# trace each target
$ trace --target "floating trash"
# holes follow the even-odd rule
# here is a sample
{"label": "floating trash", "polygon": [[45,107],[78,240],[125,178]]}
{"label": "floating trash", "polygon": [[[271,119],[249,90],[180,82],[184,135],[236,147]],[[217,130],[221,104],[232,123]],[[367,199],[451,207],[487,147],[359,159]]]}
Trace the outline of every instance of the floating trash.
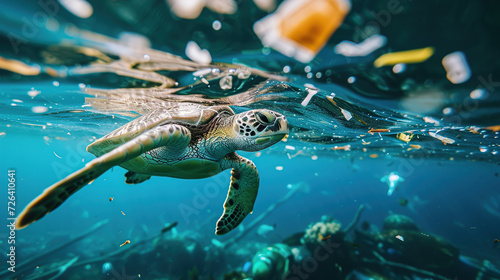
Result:
{"label": "floating trash", "polygon": [[120,245],[120,247],[124,246],[131,243],[131,241],[130,240],[126,240],[125,242]]}
{"label": "floating trash", "polygon": [[318,93],[318,91],[313,89],[306,88],[307,92],[308,90],[308,95],[306,97],[302,102],[301,105],[305,107],[306,106],[307,106],[313,96]]}
{"label": "floating trash", "polygon": [[93,9],[92,5],[88,2],[84,0],[59,0],[59,3],[68,11],[74,15],[81,18],[89,18],[93,13]]}
{"label": "floating trash", "polygon": [[376,129],[372,128],[367,132],[371,134],[385,132],[390,132],[390,130],[388,129]]}
{"label": "floating trash", "polygon": [[447,144],[451,144],[455,143],[455,140],[452,139],[447,137],[436,134],[440,131],[433,133],[435,132],[428,131],[429,135],[441,141],[442,141],[442,143],[446,145]]}
{"label": "floating trash", "polygon": [[113,269],[113,265],[109,262],[107,262],[103,264],[102,269],[102,274],[106,274],[112,271]]}
{"label": "floating trash", "polygon": [[426,48],[404,51],[399,52],[387,53],[382,55],[374,61],[374,66],[378,68],[380,67],[394,65],[401,63],[409,64],[412,63],[420,63],[425,61],[431,57],[434,53],[434,49],[431,47],[426,47]]}
{"label": "floating trash", "polygon": [[211,56],[208,50],[204,49],[202,50],[197,43],[193,41],[189,41],[186,46],[186,48],[185,52],[187,57],[193,61],[202,64],[210,64],[212,60]]}
{"label": "floating trash", "polygon": [[358,44],[348,41],[343,41],[338,44],[334,47],[334,52],[341,55],[349,57],[363,57],[368,55],[385,45],[387,40],[383,35],[375,34],[365,39],[365,40]]}
{"label": "floating trash", "polygon": [[231,75],[227,75],[220,79],[219,84],[221,88],[221,89],[226,90],[232,89],[232,81],[233,77]]}
{"label": "floating trash", "polygon": [[342,113],[347,121],[348,121],[352,118],[352,114],[348,111],[341,108],[340,108]]}
{"label": "floating trash", "polygon": [[257,229],[257,235],[261,236],[262,237],[267,238],[267,234],[275,230],[276,226],[277,225],[270,226],[272,225],[262,224]]}
{"label": "floating trash", "polygon": [[411,133],[398,133],[397,135],[397,139],[398,139],[407,143],[411,141],[414,135],[410,132]]}
{"label": "floating trash", "polygon": [[44,106],[35,106],[32,108],[32,112],[35,113],[44,113],[48,111],[48,108]]}
{"label": "floating trash", "polygon": [[172,12],[177,16],[181,18],[188,19],[194,19],[198,18],[202,11],[205,6],[205,0],[191,0],[187,1],[183,0],[168,0],[167,2],[169,5]]}
{"label": "floating trash", "polygon": [[394,237],[398,239],[400,239],[398,240],[404,241],[404,240],[403,236],[399,235],[398,235]]}
{"label": "floating trash", "polygon": [[442,59],[442,64],[445,69],[447,73],[446,78],[447,76],[448,80],[454,84],[460,84],[465,82],[469,79],[471,75],[471,71],[465,56],[463,52],[455,52],[450,54],[449,54]]}
{"label": "floating trash", "polygon": [[323,47],[334,32],[342,23],[345,17],[350,10],[352,4],[347,0],[328,0],[296,1],[288,0],[281,3],[281,4],[275,12],[258,21],[254,25],[254,31],[261,40],[264,46],[271,47],[278,51],[303,63],[310,62]]}
{"label": "floating trash", "polygon": [[477,90],[473,90],[470,94],[470,97],[473,99],[484,99],[486,98],[488,94],[486,90],[484,89],[475,89]]}
{"label": "floating trash", "polygon": [[283,166],[277,166],[274,168],[278,171],[282,171],[283,170]]}
{"label": "floating trash", "polygon": [[32,97],[35,97],[41,93],[41,91],[36,90],[33,88],[31,88],[31,90],[27,92],[28,95]]}
{"label": "floating trash", "polygon": [[406,68],[406,64],[402,63],[397,63],[399,64],[394,65],[392,70],[393,70],[394,73],[398,74],[404,72]]}
{"label": "floating trash", "polygon": [[423,120],[427,123],[431,123],[435,125],[440,125],[440,122],[434,118],[426,116],[426,117],[423,118]]}
{"label": "floating trash", "polygon": [[253,0],[253,1],[257,7],[263,11],[268,12],[268,13],[274,11],[272,10],[276,9],[276,4],[277,6],[276,0]]}
{"label": "floating trash", "polygon": [[391,196],[399,184],[400,182],[404,182],[404,178],[400,177],[398,173],[396,172],[391,172],[390,174],[385,176],[380,179],[381,182],[389,184],[388,185],[388,190],[387,195],[390,196]]}

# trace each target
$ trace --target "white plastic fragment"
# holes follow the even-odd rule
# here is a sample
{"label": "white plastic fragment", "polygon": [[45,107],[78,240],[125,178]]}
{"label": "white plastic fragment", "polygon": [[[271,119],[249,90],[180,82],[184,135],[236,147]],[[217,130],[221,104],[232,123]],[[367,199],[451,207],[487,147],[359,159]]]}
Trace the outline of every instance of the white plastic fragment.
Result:
{"label": "white plastic fragment", "polygon": [[185,52],[187,57],[193,61],[202,64],[210,64],[212,60],[211,56],[208,50],[204,49],[203,50],[199,47],[197,43],[193,41],[189,41],[186,47],[186,48]]}
{"label": "white plastic fragment", "polygon": [[205,2],[205,6],[214,12],[218,14],[234,14],[237,12],[238,8],[237,3],[233,0],[206,0]]}
{"label": "white plastic fragment", "polygon": [[276,166],[275,169],[279,171],[282,171],[283,170],[283,166]]}
{"label": "white plastic fragment", "polygon": [[342,113],[347,121],[348,121],[352,118],[352,114],[348,111],[344,109],[340,108]]}
{"label": "white plastic fragment", "polygon": [[74,15],[81,18],[89,18],[93,13],[93,9],[92,5],[88,2],[84,0],[59,0],[59,3],[67,10]]}
{"label": "white plastic fragment", "polygon": [[427,116],[423,118],[423,120],[427,123],[431,123],[435,125],[439,125],[440,123],[439,121],[431,117],[430,117]]}
{"label": "white plastic fragment", "polygon": [[35,106],[33,107],[32,108],[32,112],[35,113],[43,113],[49,110],[48,109],[48,108],[44,106]]}
{"label": "white plastic fragment", "polygon": [[212,70],[211,68],[204,68],[199,70],[198,70],[192,73],[193,76],[204,76],[209,74],[213,71]]}
{"label": "white plastic fragment", "polygon": [[305,107],[306,106],[307,106],[313,96],[318,93],[318,91],[313,89],[306,88],[307,92],[308,90],[308,95],[306,97],[302,102],[301,105]]}
{"label": "white plastic fragment", "polygon": [[429,135],[441,141],[445,144],[452,144],[456,141],[452,139],[447,137],[436,134],[440,131],[434,133],[434,132],[429,131]]}
{"label": "white plastic fragment", "polygon": [[34,97],[41,93],[41,91],[36,90],[33,88],[31,88],[31,90],[27,92],[28,95],[32,97]]}
{"label": "white plastic fragment", "polygon": [[285,149],[290,150],[296,150],[296,148],[295,147],[290,145],[286,145],[285,148]]}
{"label": "white plastic fragment", "polygon": [[227,90],[232,89],[232,77],[231,75],[227,75],[220,79],[219,84],[222,90]]}
{"label": "white plastic fragment", "polygon": [[[131,32],[121,32],[118,37],[119,41],[124,45],[125,45],[133,49],[141,49],[150,48],[151,46],[151,41],[145,36],[137,33]],[[146,60],[144,61],[149,61],[150,58],[148,54],[142,57]]]}
{"label": "white plastic fragment", "polygon": [[253,0],[253,1],[257,7],[263,11],[268,12],[268,13],[273,11],[276,7],[276,4],[277,6],[276,0]]}
{"label": "white plastic fragment", "polygon": [[205,0],[168,0],[168,3],[172,12],[177,16],[181,18],[188,19],[196,19],[200,15],[202,11],[205,6]]}
{"label": "white plastic fragment", "polygon": [[473,99],[485,99],[487,96],[488,95],[485,89],[475,89],[470,93],[470,97]]}
{"label": "white plastic fragment", "polygon": [[460,84],[465,82],[469,79],[471,75],[471,71],[465,56],[463,52],[458,51],[447,55],[442,60],[442,64],[447,72],[447,76],[448,80],[454,84]]}
{"label": "white plastic fragment", "polygon": [[340,54],[344,56],[351,57],[362,57],[366,56],[370,54],[374,51],[380,48],[386,44],[386,37],[376,34],[367,38],[362,42],[358,44],[354,43],[350,41],[343,41],[336,45],[334,49],[335,53]]}
{"label": "white plastic fragment", "polygon": [[392,71],[393,69],[393,72],[397,74],[403,72],[406,68],[406,64],[402,63],[397,63],[399,64],[394,65]]}

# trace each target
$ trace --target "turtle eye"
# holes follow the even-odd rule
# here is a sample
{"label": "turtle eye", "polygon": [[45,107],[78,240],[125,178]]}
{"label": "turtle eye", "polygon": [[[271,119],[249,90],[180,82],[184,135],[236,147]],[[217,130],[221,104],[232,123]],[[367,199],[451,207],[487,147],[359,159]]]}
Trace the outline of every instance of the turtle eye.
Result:
{"label": "turtle eye", "polygon": [[256,112],[255,115],[258,121],[263,124],[267,125],[271,125],[275,122],[275,118],[274,115],[271,114],[266,112]]}

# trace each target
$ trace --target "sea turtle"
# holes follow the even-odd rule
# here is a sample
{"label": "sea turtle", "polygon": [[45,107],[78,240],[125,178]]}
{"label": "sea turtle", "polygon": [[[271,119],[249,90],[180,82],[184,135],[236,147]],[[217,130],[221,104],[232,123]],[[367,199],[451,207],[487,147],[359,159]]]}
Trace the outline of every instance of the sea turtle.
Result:
{"label": "sea turtle", "polygon": [[84,167],[48,188],[28,205],[19,216],[16,223],[16,228],[21,229],[36,221],[55,209],[74,193],[91,182],[112,167],[118,165],[128,170],[126,174],[126,183],[135,184],[148,180],[151,176],[163,176],[189,179],[210,177],[232,167],[230,187],[224,206],[224,213],[217,222],[216,235],[225,234],[239,225],[248,213],[252,212],[258,190],[259,180],[257,169],[253,162],[237,154],[235,150],[256,151],[264,149],[280,141],[288,132],[288,123],[284,115],[265,109],[250,110],[236,115],[229,106],[219,106],[207,107],[199,105],[189,104],[172,109],[158,108],[126,124],[88,146],[86,150],[98,157],[88,163]]}

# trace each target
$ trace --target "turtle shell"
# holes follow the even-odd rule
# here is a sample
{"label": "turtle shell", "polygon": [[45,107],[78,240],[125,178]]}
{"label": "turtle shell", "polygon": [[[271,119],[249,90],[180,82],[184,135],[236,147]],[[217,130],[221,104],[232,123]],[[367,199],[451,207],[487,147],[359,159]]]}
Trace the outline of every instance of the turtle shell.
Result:
{"label": "turtle shell", "polygon": [[132,139],[146,131],[154,127],[168,123],[184,125],[188,128],[198,127],[208,123],[215,117],[222,113],[230,115],[234,115],[233,110],[227,106],[205,106],[197,104],[178,104],[174,107],[164,107],[158,108],[122,126],[91,144],[87,147],[87,151],[97,156],[101,155]]}

